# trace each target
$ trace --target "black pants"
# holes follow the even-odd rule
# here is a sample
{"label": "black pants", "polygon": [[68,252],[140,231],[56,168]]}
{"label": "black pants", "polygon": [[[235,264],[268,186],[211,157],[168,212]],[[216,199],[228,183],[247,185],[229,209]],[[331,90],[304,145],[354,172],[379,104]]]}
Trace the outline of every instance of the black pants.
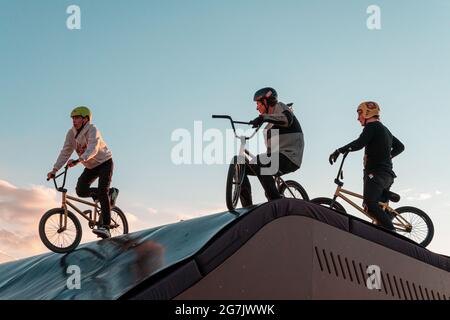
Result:
{"label": "black pants", "polygon": [[385,194],[385,190],[389,191],[394,181],[395,176],[388,172],[378,172],[374,173],[364,173],[364,202],[367,207],[369,214],[373,216],[379,223],[383,227],[389,230],[394,230],[394,226],[391,219],[390,215],[385,212],[378,204],[380,201],[383,202],[389,201],[387,200]]}
{"label": "black pants", "polygon": [[[111,159],[92,169],[85,168],[82,174],[79,178],[76,188],[77,195],[80,197],[92,197],[99,200],[101,207],[101,214],[102,220],[101,222],[103,226],[110,226],[111,218],[110,214],[111,208],[109,196],[109,192],[113,171],[113,161]],[[98,184],[98,188],[90,188],[91,184],[98,178],[99,179]]]}
{"label": "black pants", "polygon": [[[252,200],[251,185],[247,175],[257,176],[261,183],[265,191],[265,195],[269,201],[281,198],[281,196],[276,186],[275,181],[273,175],[264,174],[260,173],[262,168],[270,168],[272,162],[264,163],[264,161],[261,161],[261,155],[258,154],[256,163],[246,163],[245,174],[241,188],[240,198],[242,206],[245,207],[251,206],[253,204]],[[292,162],[283,154],[279,154],[279,166],[278,171],[276,174],[280,175],[285,174],[296,171],[299,167]]]}

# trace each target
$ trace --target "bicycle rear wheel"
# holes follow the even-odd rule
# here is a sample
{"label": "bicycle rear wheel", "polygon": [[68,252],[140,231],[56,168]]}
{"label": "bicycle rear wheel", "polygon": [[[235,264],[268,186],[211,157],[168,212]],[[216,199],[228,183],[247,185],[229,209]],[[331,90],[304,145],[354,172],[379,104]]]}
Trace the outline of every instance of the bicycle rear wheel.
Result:
{"label": "bicycle rear wheel", "polygon": [[112,237],[119,236],[124,234],[128,234],[129,230],[128,222],[126,217],[122,210],[115,206],[111,209],[111,217],[110,232]]}
{"label": "bicycle rear wheel", "polygon": [[241,187],[245,171],[244,160],[236,155],[231,162],[229,166],[226,185],[226,203],[228,210],[233,211],[236,207],[240,197]]}
{"label": "bicycle rear wheel", "polygon": [[406,207],[401,207],[395,210],[397,213],[411,225],[411,230],[405,230],[398,228],[403,225],[400,222],[399,218],[394,217],[393,222],[396,228],[396,232],[416,242],[425,247],[432,241],[434,234],[434,226],[431,219],[429,217],[425,212],[415,207],[405,206]]}
{"label": "bicycle rear wheel", "polygon": [[47,248],[56,253],[66,253],[75,249],[80,243],[82,236],[82,230],[80,222],[72,212],[68,211],[67,214],[67,225],[65,229],[62,228],[64,221],[64,209],[60,208],[56,208],[46,212],[41,219],[39,225],[39,235],[43,243]]}
{"label": "bicycle rear wheel", "polygon": [[289,180],[284,182],[284,184],[281,184],[279,192],[282,195],[286,198],[292,198],[301,199],[307,201],[309,201],[309,197],[305,189],[297,182],[292,180]]}

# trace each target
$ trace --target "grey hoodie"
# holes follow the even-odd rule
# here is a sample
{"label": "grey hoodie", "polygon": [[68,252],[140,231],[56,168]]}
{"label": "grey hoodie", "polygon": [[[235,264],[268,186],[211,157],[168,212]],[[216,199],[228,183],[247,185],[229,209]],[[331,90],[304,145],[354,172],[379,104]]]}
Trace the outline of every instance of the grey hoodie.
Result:
{"label": "grey hoodie", "polygon": [[283,154],[299,167],[301,167],[304,149],[304,135],[300,124],[296,117],[293,113],[293,109],[282,102],[278,102],[276,105],[272,114],[262,114],[263,117],[268,124],[264,129],[265,142],[268,149],[268,153],[279,153]]}

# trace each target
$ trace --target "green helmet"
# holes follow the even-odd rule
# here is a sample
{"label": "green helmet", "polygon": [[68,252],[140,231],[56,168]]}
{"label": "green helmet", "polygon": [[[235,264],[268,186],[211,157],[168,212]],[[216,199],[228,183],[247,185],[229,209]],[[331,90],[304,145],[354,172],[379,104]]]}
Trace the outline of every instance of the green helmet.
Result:
{"label": "green helmet", "polygon": [[89,108],[85,106],[79,106],[72,110],[72,111],[70,116],[72,117],[77,116],[88,117],[90,121],[91,119],[92,121],[92,114]]}

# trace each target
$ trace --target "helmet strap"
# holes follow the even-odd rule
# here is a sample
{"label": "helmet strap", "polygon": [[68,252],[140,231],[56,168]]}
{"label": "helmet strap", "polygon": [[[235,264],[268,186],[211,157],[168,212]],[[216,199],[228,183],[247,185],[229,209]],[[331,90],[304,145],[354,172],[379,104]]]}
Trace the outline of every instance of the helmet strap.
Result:
{"label": "helmet strap", "polygon": [[77,130],[77,134],[75,135],[75,139],[76,139],[85,126],[86,124],[87,123],[83,123],[81,127],[79,127],[81,128]]}

